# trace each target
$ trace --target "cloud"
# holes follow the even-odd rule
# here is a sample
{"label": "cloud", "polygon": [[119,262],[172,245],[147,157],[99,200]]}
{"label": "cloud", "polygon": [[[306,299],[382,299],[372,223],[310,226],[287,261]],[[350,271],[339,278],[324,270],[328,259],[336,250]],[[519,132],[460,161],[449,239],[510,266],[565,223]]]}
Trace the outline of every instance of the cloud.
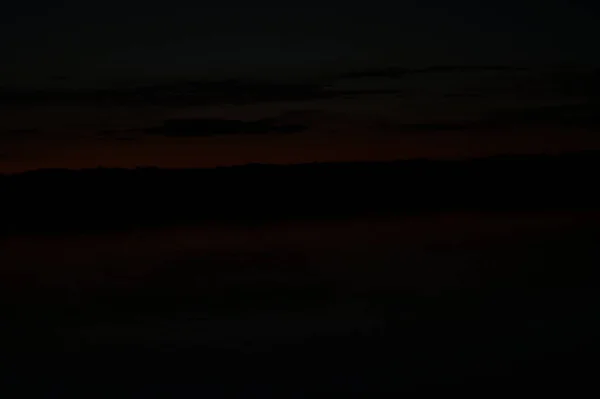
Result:
{"label": "cloud", "polygon": [[229,135],[281,134],[295,133],[306,130],[307,126],[299,124],[279,124],[275,118],[262,119],[254,121],[248,121],[229,119],[207,118],[199,118],[195,119],[172,119],[164,121],[161,126],[148,128],[143,131],[147,134],[171,137],[203,137]]}
{"label": "cloud", "polygon": [[53,76],[49,76],[49,80],[54,81],[60,81],[60,82],[64,81],[68,81],[70,78],[70,76],[66,75],[51,75]]}
{"label": "cloud", "polygon": [[345,79],[360,78],[372,77],[381,78],[401,78],[414,71],[415,70],[403,67],[391,66],[392,67],[378,68],[372,68],[359,71],[351,72],[342,74],[337,77]]}
{"label": "cloud", "polygon": [[408,123],[384,121],[376,124],[375,128],[392,134],[411,133],[440,133],[466,131],[483,132],[492,130],[499,131],[510,128],[521,127],[552,127],[566,129],[572,128],[577,129],[600,129],[600,103],[580,103],[576,104],[562,104],[543,106],[534,106],[494,111],[475,119],[463,121],[438,121],[427,123]]}
{"label": "cloud", "polygon": [[135,135],[139,133],[139,129],[132,129],[126,128],[128,129],[104,129],[96,132],[96,136],[102,139],[107,139],[121,141],[129,141],[135,139]]}
{"label": "cloud", "polygon": [[223,80],[207,80],[156,82],[145,84],[129,85],[122,83],[110,87],[86,88],[56,88],[36,89],[13,87],[0,87],[0,104],[13,105],[118,105],[132,106],[143,105],[174,106],[233,104],[250,104],[260,102],[303,101],[357,95],[395,93],[399,91],[391,88],[362,88],[358,90],[331,89],[331,84],[339,80],[373,77],[397,79],[409,75],[438,72],[478,71],[487,70],[513,70],[517,68],[496,66],[437,66],[425,68],[410,68],[395,66],[390,66],[352,72],[320,80],[289,83],[267,81]]}
{"label": "cloud", "polygon": [[130,87],[123,86],[114,88],[76,89],[48,89],[40,90],[0,87],[0,104],[21,105],[36,105],[40,104],[61,105],[101,105],[105,104],[116,105],[153,105],[176,106],[229,104],[245,104],[259,102],[282,101],[293,101],[320,98],[329,95],[322,90],[322,85],[301,83],[297,84],[272,83],[268,82],[249,82],[233,80],[223,81],[189,81],[158,84],[138,85]]}
{"label": "cloud", "polygon": [[373,122],[372,128],[380,133],[391,134],[412,134],[425,133],[441,134],[468,131],[472,131],[482,127],[482,122],[477,120],[460,122],[456,121],[442,121],[427,123],[409,123],[388,121]]}
{"label": "cloud", "polygon": [[491,71],[502,72],[519,71],[526,70],[528,68],[508,66],[433,66],[422,68],[409,68],[398,66],[389,66],[382,68],[373,68],[342,74],[338,76],[341,78],[349,79],[356,78],[387,78],[396,79],[403,78],[408,75],[434,73],[447,73],[470,72],[486,72]]}
{"label": "cloud", "polygon": [[37,135],[43,132],[39,129],[31,128],[21,128],[19,129],[12,129],[0,130],[0,135],[6,137],[13,137],[26,136]]}
{"label": "cloud", "polygon": [[[196,80],[161,82],[157,81],[144,84],[121,83],[110,86],[94,88],[30,89],[4,86],[0,88],[0,105],[111,105],[134,106],[146,105],[174,107],[185,106],[231,104],[240,105],[267,102],[304,101],[364,95],[385,94],[410,95],[414,93],[428,93],[431,88],[455,90],[445,94],[449,96],[471,96],[480,94],[478,90],[491,94],[503,92],[516,94],[571,95],[597,96],[600,91],[600,69],[587,67],[573,68],[564,67],[530,68],[515,66],[489,65],[442,65],[419,68],[411,68],[393,65],[359,70],[291,83],[268,81],[230,80]],[[361,82],[373,80],[378,82],[360,88],[344,87],[344,83]],[[408,94],[396,86],[408,81]],[[467,89],[464,94],[461,88]]]}
{"label": "cloud", "polygon": [[457,123],[413,123],[411,124],[401,124],[400,126],[403,130],[416,131],[434,131],[438,132],[449,131],[460,131],[468,129],[473,127],[473,124]]}
{"label": "cloud", "polygon": [[521,98],[525,96],[541,98],[558,98],[577,97],[581,99],[588,98],[600,98],[600,68],[587,66],[550,66],[533,68],[516,66],[434,66],[423,68],[392,67],[364,69],[332,77],[329,87],[336,93],[348,92],[348,88],[358,87],[364,90],[370,86],[376,86],[381,89],[390,89],[395,87],[400,94],[404,88],[406,96],[428,96],[432,98],[440,95],[445,98],[492,97],[506,97]]}
{"label": "cloud", "polygon": [[600,103],[587,102],[585,103],[552,105],[500,111],[491,116],[488,122],[493,124],[502,125],[550,125],[566,127],[593,128],[600,128]]}

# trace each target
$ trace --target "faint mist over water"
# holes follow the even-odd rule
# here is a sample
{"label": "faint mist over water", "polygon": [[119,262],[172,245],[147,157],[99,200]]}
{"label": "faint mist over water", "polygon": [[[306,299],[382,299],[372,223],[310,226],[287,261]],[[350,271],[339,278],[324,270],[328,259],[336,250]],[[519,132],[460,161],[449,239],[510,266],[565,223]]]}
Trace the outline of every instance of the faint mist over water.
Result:
{"label": "faint mist over water", "polygon": [[[592,226],[597,217],[594,213],[565,213],[505,214],[481,213],[432,214],[403,217],[316,222],[312,221],[262,225],[214,225],[180,228],[167,228],[84,235],[48,235],[7,237],[2,240],[2,272],[7,278],[16,277],[42,280],[48,284],[91,284],[112,279],[142,279],[156,269],[186,261],[201,269],[204,265],[228,267],[268,269],[301,267],[332,279],[350,280],[355,279],[366,284],[379,276],[381,284],[390,283],[385,272],[392,269],[396,275],[413,279],[412,283],[447,284],[454,280],[447,270],[481,258],[493,259],[508,251],[515,254],[526,253],[529,244],[538,241],[547,241],[587,225]],[[446,269],[439,267],[446,263]]]}

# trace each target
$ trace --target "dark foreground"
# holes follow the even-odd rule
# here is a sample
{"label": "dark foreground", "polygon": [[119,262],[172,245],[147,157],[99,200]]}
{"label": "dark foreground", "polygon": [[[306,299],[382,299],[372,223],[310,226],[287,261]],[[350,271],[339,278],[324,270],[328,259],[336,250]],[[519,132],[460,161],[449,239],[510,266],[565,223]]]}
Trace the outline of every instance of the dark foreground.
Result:
{"label": "dark foreground", "polygon": [[568,211],[543,213],[443,213],[424,216],[268,226],[202,231],[186,230],[128,233],[118,236],[16,236],[2,241],[2,363],[8,367],[2,376],[2,397],[63,397],[70,394],[80,397],[300,397],[339,393],[373,397],[389,393],[468,392],[480,395],[531,393],[537,395],[558,392],[569,394],[595,387],[600,322],[597,267],[600,262],[600,219],[595,211]]}

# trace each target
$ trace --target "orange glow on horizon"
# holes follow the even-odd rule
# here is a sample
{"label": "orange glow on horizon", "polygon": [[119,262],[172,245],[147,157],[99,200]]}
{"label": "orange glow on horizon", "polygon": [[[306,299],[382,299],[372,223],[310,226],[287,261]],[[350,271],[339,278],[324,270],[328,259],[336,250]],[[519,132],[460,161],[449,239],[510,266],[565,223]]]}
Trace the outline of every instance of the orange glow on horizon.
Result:
{"label": "orange glow on horizon", "polygon": [[281,136],[253,136],[190,138],[145,137],[129,141],[101,140],[94,138],[74,140],[58,140],[26,143],[20,156],[0,158],[0,173],[17,173],[27,170],[43,168],[68,168],[123,167],[152,166],[168,168],[189,168],[227,166],[254,163],[284,164],[341,161],[371,161],[413,158],[460,158],[486,156],[504,153],[548,153],[586,149],[600,148],[600,139],[592,132],[575,132],[569,135],[561,134],[540,134],[533,132],[487,133],[435,133],[394,135],[384,134],[312,132]]}

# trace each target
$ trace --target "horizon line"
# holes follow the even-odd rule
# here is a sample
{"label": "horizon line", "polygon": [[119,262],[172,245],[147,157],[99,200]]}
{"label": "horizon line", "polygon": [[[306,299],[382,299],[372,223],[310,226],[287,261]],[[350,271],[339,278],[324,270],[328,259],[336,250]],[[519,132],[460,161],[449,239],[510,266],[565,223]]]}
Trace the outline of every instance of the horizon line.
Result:
{"label": "horizon line", "polygon": [[153,165],[139,165],[130,167],[124,166],[115,167],[99,165],[95,167],[76,168],[56,167],[57,168],[49,167],[30,169],[18,172],[0,173],[0,177],[25,175],[26,174],[48,172],[79,172],[105,170],[134,171],[139,170],[150,170],[177,171],[202,170],[206,171],[228,169],[254,167],[297,167],[321,165],[377,164],[389,164],[407,162],[436,162],[455,163],[484,160],[488,159],[511,158],[527,158],[556,157],[589,154],[595,154],[600,156],[600,149],[583,149],[585,150],[550,152],[528,153],[500,153],[495,155],[481,156],[474,156],[436,158],[419,157],[413,158],[401,158],[386,160],[366,160],[344,161],[320,161],[293,163],[268,163],[254,162],[208,167],[164,167]]}

